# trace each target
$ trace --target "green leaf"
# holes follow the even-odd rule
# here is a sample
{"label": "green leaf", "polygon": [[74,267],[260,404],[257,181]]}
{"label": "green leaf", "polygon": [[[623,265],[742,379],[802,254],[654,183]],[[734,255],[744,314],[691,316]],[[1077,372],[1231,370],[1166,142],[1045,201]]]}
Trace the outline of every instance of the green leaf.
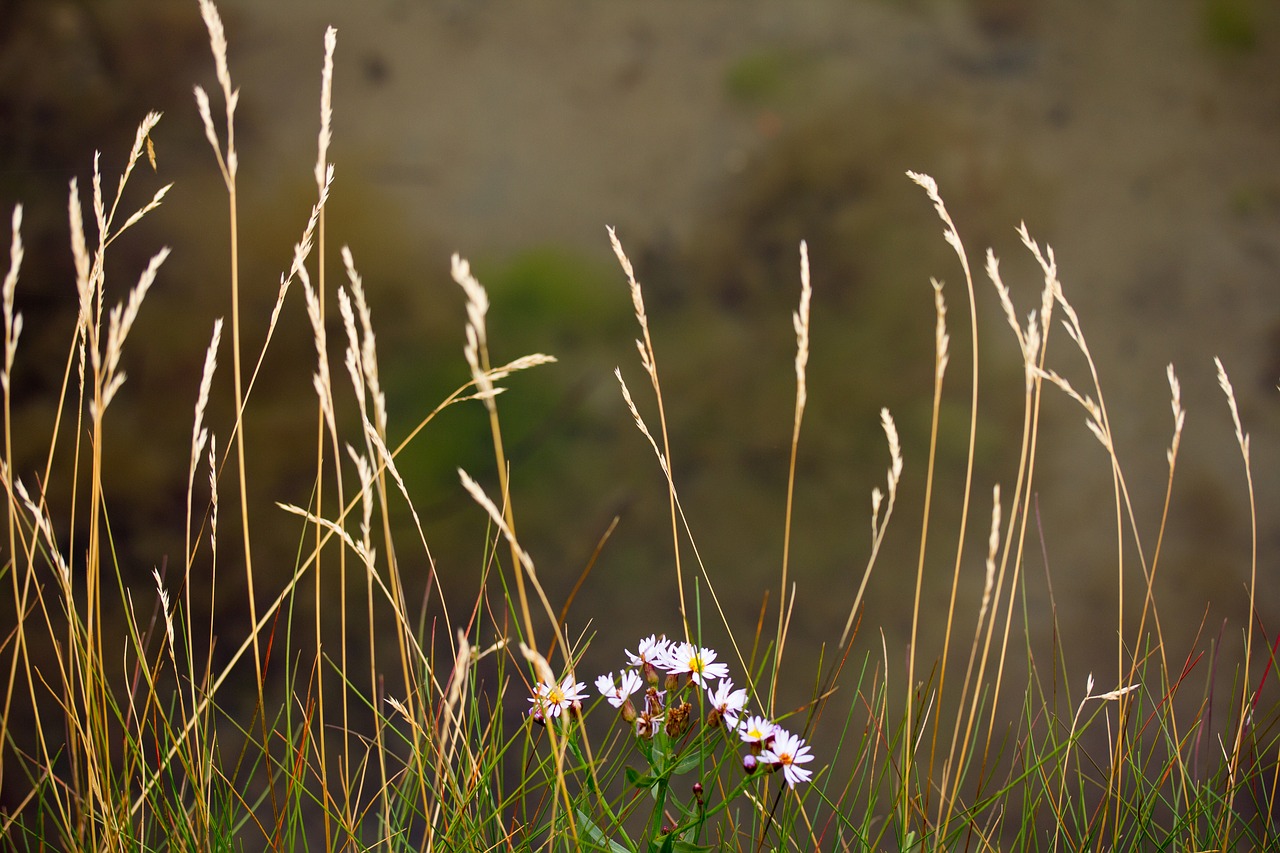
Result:
{"label": "green leaf", "polygon": [[638,789],[647,789],[652,787],[658,781],[653,775],[641,775],[638,771],[628,766],[625,770],[625,774],[628,784]]}
{"label": "green leaf", "polygon": [[608,838],[605,834],[589,816],[580,809],[575,809],[575,815],[579,828],[590,842],[596,847],[602,849],[607,849],[613,853],[634,853],[633,849],[618,843]]}
{"label": "green leaf", "polygon": [[689,772],[701,766],[703,760],[703,756],[700,750],[695,750],[682,757],[671,771],[672,775],[681,775]]}

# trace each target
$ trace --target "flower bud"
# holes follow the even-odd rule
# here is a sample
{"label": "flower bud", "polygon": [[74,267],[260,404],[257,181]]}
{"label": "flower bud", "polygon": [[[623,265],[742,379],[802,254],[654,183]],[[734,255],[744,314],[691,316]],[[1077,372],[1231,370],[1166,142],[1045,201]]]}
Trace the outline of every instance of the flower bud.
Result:
{"label": "flower bud", "polygon": [[749,753],[743,756],[742,763],[743,769],[747,774],[751,774],[756,770],[758,762],[757,757]]}

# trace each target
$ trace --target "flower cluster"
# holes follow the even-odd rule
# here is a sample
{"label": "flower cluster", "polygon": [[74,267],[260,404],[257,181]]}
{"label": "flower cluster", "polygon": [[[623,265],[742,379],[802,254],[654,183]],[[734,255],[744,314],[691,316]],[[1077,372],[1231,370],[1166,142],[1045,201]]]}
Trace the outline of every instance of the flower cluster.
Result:
{"label": "flower cluster", "polygon": [[813,772],[798,766],[813,760],[813,755],[803,739],[762,717],[749,717],[740,727],[739,733],[742,740],[751,745],[751,752],[744,756],[743,767],[750,773],[762,763],[775,770],[781,770],[788,785],[793,788],[800,782],[808,782]]}
{"label": "flower cluster", "polygon": [[[637,737],[650,739],[661,730],[674,739],[683,736],[693,724],[693,705],[686,697],[690,685],[705,692],[706,727],[723,727],[736,734],[748,751],[742,762],[747,772],[780,770],[789,787],[811,780],[812,772],[800,766],[814,760],[805,740],[761,716],[746,716],[747,690],[733,686],[727,663],[717,662],[717,653],[712,649],[653,635],[640,641],[635,652],[625,651],[631,668],[597,677],[595,688],[634,730]],[[566,708],[580,709],[584,685],[568,677],[559,685],[536,684],[530,714],[539,724],[559,716]]]}

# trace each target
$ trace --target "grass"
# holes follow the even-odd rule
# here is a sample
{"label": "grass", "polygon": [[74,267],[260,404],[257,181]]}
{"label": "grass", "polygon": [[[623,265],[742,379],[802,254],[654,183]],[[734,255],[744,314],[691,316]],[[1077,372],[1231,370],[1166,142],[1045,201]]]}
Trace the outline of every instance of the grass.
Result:
{"label": "grass", "polygon": [[[932,430],[927,448],[902,448],[891,412],[881,412],[889,469],[871,499],[872,548],[851,589],[846,624],[828,627],[816,657],[796,650],[797,590],[806,581],[791,557],[798,460],[803,446],[812,306],[807,246],[800,244],[793,413],[779,570],[755,621],[742,625],[720,605],[728,580],[709,569],[685,514],[644,291],[618,234],[609,231],[638,327],[639,382],[618,370],[619,391],[665,484],[674,596],[680,608],[678,637],[612,637],[606,613],[591,633],[571,633],[568,600],[551,601],[534,558],[523,546],[503,438],[502,390],[552,357],[536,353],[502,363],[491,356],[487,292],[462,257],[451,268],[467,304],[464,357],[469,378],[403,434],[392,434],[370,306],[352,249],[333,251],[325,217],[333,173],[328,157],[334,31],[326,35],[315,203],[295,247],[259,352],[247,349],[240,311],[236,104],[223,27],[211,0],[200,0],[218,75],[221,118],[202,89],[196,101],[228,198],[230,318],[215,320],[194,400],[182,560],[153,573],[154,589],[128,584],[112,538],[113,490],[102,462],[111,410],[141,343],[129,335],[169,252],[157,251],[122,301],[107,292],[107,252],[163,203],[168,186],[127,216],[123,190],[150,153],[156,113],[144,118],[113,197],[96,161],[88,216],[75,181],[68,205],[80,309],[42,471],[15,471],[11,380],[22,367],[16,294],[22,265],[22,207],[13,208],[9,265],[0,293],[4,322],[4,486],[7,498],[7,630],[1,638],[0,781],[8,798],[0,830],[11,849],[104,850],[356,849],[689,851],[698,850],[1264,849],[1276,843],[1276,798],[1280,784],[1272,639],[1257,619],[1179,649],[1165,645],[1157,581],[1185,414],[1174,368],[1168,370],[1173,423],[1164,511],[1154,531],[1137,523],[1096,366],[1049,249],[1018,231],[1042,275],[1039,303],[1023,322],[990,251],[982,266],[1001,303],[1024,368],[1023,423],[1012,484],[975,484],[980,368],[975,273],[933,178],[910,174],[934,206],[961,267],[971,360],[951,365],[950,291],[936,279]],[[1097,517],[1115,536],[1115,666],[1102,676],[1074,671],[1057,625],[1050,553],[1037,551],[1036,469],[1044,395],[1061,393],[1078,404],[1111,469],[1111,501]],[[288,291],[301,289],[316,347],[314,446],[276,448],[314,461],[311,494],[266,516],[250,509],[249,414]],[[396,464],[402,450],[429,439],[436,415],[456,405],[484,407],[494,460],[490,472],[457,472],[489,534],[475,556],[475,597],[447,596],[412,493]],[[879,643],[863,598],[894,514],[921,512],[909,647]],[[930,524],[944,385],[958,367],[969,391],[968,461],[956,530]],[[254,575],[254,545],[265,526],[292,528],[298,557],[289,581],[273,585]],[[1225,367],[1216,368],[1236,435],[1253,532],[1247,606],[1256,615],[1257,537],[1249,443]],[[941,648],[919,648],[924,598],[942,588],[948,601]],[[592,642],[617,651],[618,669],[592,693],[581,659]],[[985,553],[983,595],[972,610],[958,593],[974,545]],[[244,631],[199,618],[217,595],[242,599]],[[1047,359],[1056,314],[1066,334],[1081,389]],[[1048,609],[1027,594],[1029,567],[1043,564],[1049,583]],[[217,394],[229,393],[234,417],[216,429],[206,414]],[[898,492],[906,463],[926,468],[923,494]],[[406,571],[426,566],[427,600],[408,600]],[[1032,625],[1053,625],[1050,650],[1035,647]],[[71,482],[54,491],[49,476],[68,457]],[[607,546],[607,531],[581,574],[585,578]],[[229,359],[231,384],[214,381]],[[412,518],[407,535],[392,514]]]}

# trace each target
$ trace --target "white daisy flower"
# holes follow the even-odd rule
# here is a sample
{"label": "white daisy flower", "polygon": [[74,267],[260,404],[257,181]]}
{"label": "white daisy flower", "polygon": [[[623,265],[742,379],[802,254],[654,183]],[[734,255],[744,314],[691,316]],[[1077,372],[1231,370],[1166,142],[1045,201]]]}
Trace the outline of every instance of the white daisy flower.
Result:
{"label": "white daisy flower", "polygon": [[763,717],[759,716],[750,716],[739,724],[739,737],[743,742],[751,744],[764,744],[774,736],[777,726]]}
{"label": "white daisy flower", "polygon": [[735,690],[731,679],[722,678],[715,688],[706,687],[709,702],[712,706],[712,719],[723,720],[731,728],[737,728],[739,719],[747,699],[747,691],[742,688]]}
{"label": "white daisy flower", "polygon": [[724,663],[714,663],[718,653],[711,649],[700,647],[687,643],[682,643],[671,651],[668,662],[668,672],[675,675],[689,674],[692,680],[700,686],[705,686],[708,679],[722,679],[728,677],[728,666]]}
{"label": "white daisy flower", "polygon": [[615,683],[612,673],[598,677],[595,682],[597,690],[614,708],[621,708],[631,695],[642,689],[643,682],[639,675],[633,670],[624,670],[620,673],[621,685]]}
{"label": "white daisy flower", "polygon": [[542,682],[538,682],[534,690],[534,696],[528,700],[534,705],[530,712],[536,719],[540,711],[542,718],[556,718],[566,709],[585,698],[585,683],[575,682],[570,674],[558,685],[553,684],[549,686]]}
{"label": "white daisy flower", "polygon": [[664,636],[651,635],[639,642],[636,653],[626,651],[627,658],[631,666],[642,670],[647,666],[665,669],[669,651],[673,643]]}
{"label": "white daisy flower", "polygon": [[802,768],[797,765],[809,762],[814,758],[804,740],[786,730],[776,727],[772,744],[761,753],[760,760],[781,768],[788,786],[794,788],[797,783],[809,781],[812,775],[811,771]]}

